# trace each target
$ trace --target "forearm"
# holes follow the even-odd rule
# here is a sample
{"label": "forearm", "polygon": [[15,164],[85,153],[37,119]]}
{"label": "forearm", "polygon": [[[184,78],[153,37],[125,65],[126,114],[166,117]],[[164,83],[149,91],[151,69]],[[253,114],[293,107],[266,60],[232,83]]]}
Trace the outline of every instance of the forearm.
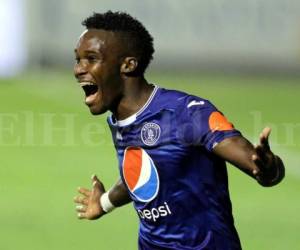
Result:
{"label": "forearm", "polygon": [[261,185],[266,187],[273,186],[277,184],[284,178],[285,172],[283,163],[279,157],[275,155],[270,151],[265,156],[264,161],[253,159],[257,156],[257,152],[252,144],[247,140],[244,137],[238,136],[237,137],[227,138],[214,148],[214,153],[220,157],[236,166],[244,172],[256,179]]}
{"label": "forearm", "polygon": [[255,175],[254,173],[259,171],[259,169],[254,163],[252,160],[252,156],[255,152],[253,145],[247,140],[245,138],[238,136],[230,138],[224,140],[216,146],[213,150],[214,153],[221,158],[235,166],[247,174],[255,179],[256,179]]}
{"label": "forearm", "polygon": [[109,199],[111,202],[116,208],[129,203],[130,201],[131,203],[131,199],[125,186],[122,180],[120,178],[113,187],[108,191],[108,195]]}

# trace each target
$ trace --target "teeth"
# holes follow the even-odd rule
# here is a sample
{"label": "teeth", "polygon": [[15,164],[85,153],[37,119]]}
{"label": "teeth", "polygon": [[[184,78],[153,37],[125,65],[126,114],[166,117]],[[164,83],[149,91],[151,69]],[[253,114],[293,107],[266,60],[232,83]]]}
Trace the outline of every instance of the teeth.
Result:
{"label": "teeth", "polygon": [[90,82],[81,82],[79,83],[81,87],[87,86],[91,86],[96,85],[94,83]]}

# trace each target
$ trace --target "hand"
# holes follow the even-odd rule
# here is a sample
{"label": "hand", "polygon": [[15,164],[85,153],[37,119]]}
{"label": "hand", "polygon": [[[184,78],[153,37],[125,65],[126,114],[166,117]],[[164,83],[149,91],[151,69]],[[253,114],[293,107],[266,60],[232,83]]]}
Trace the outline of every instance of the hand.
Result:
{"label": "hand", "polygon": [[259,141],[260,140],[259,144],[255,146],[255,154],[252,155],[252,159],[258,169],[253,170],[253,173],[256,178],[261,185],[266,186],[271,186],[276,184],[279,183],[274,181],[277,180],[279,172],[279,164],[283,165],[280,159],[271,152],[269,144],[269,139],[268,139],[271,132],[271,128],[267,127],[265,127],[260,135]]}
{"label": "hand", "polygon": [[86,219],[93,220],[97,219],[103,215],[105,214],[100,204],[100,198],[105,191],[104,187],[100,180],[98,179],[96,175],[95,175],[93,176],[92,177],[92,190],[90,190],[83,188],[78,188],[78,192],[82,194],[83,195],[79,195],[74,198],[74,202],[77,204],[76,209],[78,213],[78,218],[81,219]]}

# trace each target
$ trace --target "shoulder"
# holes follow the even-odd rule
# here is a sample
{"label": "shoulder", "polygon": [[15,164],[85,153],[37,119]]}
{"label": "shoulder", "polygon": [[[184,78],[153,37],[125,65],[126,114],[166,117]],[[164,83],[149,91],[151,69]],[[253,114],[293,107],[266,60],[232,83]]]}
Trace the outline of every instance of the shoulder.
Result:
{"label": "shoulder", "polygon": [[209,100],[177,90],[172,90],[168,89],[160,88],[160,93],[159,97],[157,101],[159,106],[164,108],[173,110],[176,112],[182,112],[190,110],[211,108],[215,108]]}

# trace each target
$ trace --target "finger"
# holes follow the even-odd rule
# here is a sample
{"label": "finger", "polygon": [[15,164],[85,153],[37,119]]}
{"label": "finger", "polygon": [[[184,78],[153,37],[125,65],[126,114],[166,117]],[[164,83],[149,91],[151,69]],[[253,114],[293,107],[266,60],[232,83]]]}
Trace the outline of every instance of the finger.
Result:
{"label": "finger", "polygon": [[85,188],[79,187],[78,190],[78,192],[82,194],[87,197],[89,197],[91,195],[91,191]]}
{"label": "finger", "polygon": [[268,138],[271,132],[271,128],[269,127],[265,127],[262,132],[263,135],[267,138]]}
{"label": "finger", "polygon": [[270,132],[271,134],[271,128],[269,127],[265,127],[260,135],[260,144],[267,147],[268,149],[269,147],[269,141],[268,143]]}
{"label": "finger", "polygon": [[77,215],[78,219],[86,219],[87,217],[86,218],[86,213],[81,213],[80,211]]}
{"label": "finger", "polygon": [[106,192],[105,191],[105,189],[102,183],[98,178],[96,175],[93,175],[91,179],[92,179],[93,191],[92,189],[93,194],[95,191],[100,191],[100,193]]}
{"label": "finger", "polygon": [[[252,160],[258,168],[259,170],[264,169],[264,165],[263,161],[259,158],[259,156],[254,154],[253,156],[252,154]],[[258,173],[255,174],[259,174],[260,170]]]}
{"label": "finger", "polygon": [[76,196],[75,198],[74,196],[74,202],[80,204],[84,205],[88,205],[88,199],[85,198],[80,196]]}
{"label": "finger", "polygon": [[81,213],[85,213],[87,211],[87,207],[82,205],[77,205],[76,207],[76,211]]}
{"label": "finger", "polygon": [[255,150],[258,157],[259,158],[264,162],[268,161],[267,152],[268,154],[269,150],[265,150],[267,149],[261,145],[257,145],[256,147],[255,145]]}
{"label": "finger", "polygon": [[93,174],[91,178],[93,184],[95,183],[93,182],[101,183],[101,182],[98,178],[96,174]]}
{"label": "finger", "polygon": [[[257,167],[253,169],[252,172],[253,175],[256,176],[260,174],[260,169],[261,168]],[[256,166],[256,164],[255,161],[257,157],[256,155],[252,155],[252,160]]]}

